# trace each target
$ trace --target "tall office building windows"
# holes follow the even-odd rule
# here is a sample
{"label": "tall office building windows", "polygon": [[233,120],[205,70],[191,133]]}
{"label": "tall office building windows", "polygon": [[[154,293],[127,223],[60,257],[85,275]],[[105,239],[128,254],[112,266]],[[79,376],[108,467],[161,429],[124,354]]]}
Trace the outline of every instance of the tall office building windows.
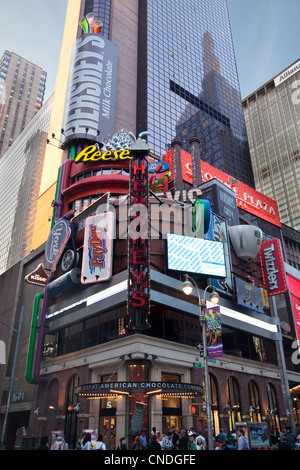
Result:
{"label": "tall office building windows", "polygon": [[[41,68],[36,66],[23,58],[12,52],[5,51],[0,61],[0,159],[12,144],[14,140],[24,129],[40,108],[43,103],[46,79],[47,74]],[[25,122],[23,123],[25,117]]]}
{"label": "tall office building windows", "polygon": [[277,201],[282,223],[296,230],[300,230],[300,115],[300,59],[277,76],[269,81],[245,98],[243,105],[248,135],[256,189]]}
{"label": "tall office building windows", "polygon": [[183,142],[183,148],[190,151],[189,138],[196,136],[201,140],[201,159],[251,186],[254,184],[234,53],[227,8],[227,0],[189,0],[185,2],[178,0],[172,0],[172,9],[169,1],[151,0],[139,0],[139,46],[138,69],[137,131],[150,130],[148,142],[155,153],[161,157],[169,148],[172,140],[179,139]]}

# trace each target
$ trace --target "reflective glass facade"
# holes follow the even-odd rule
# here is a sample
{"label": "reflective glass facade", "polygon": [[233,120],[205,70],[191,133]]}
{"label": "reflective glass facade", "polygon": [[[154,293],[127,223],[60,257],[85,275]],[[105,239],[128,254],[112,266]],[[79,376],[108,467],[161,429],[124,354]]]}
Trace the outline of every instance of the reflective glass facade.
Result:
{"label": "reflective glass facade", "polygon": [[41,174],[43,166],[47,136],[52,106],[52,96],[26,127],[22,133],[7,151],[0,160],[0,198],[1,214],[0,237],[0,274],[29,254],[37,201],[37,195],[39,191]]}
{"label": "reflective glass facade", "polygon": [[137,115],[137,132],[148,130],[151,134],[148,141],[152,150],[161,157],[168,150],[173,139],[181,139],[185,150],[190,151],[189,138],[196,136],[201,140],[201,159],[251,186],[254,184],[234,53],[226,0],[187,0],[183,2],[179,0],[139,0],[138,96]]}

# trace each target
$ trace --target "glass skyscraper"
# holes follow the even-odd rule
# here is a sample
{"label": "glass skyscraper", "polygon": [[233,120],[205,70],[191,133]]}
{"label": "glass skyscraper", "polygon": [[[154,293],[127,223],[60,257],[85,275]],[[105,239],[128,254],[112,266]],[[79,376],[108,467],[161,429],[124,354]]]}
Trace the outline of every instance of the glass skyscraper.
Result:
{"label": "glass skyscraper", "polygon": [[180,139],[185,150],[190,151],[189,139],[196,136],[200,139],[201,159],[251,186],[254,184],[238,79],[226,0],[184,0],[139,0],[138,93],[137,98],[137,131],[150,130],[148,141],[151,148],[158,156],[162,156],[169,148],[172,140]]}

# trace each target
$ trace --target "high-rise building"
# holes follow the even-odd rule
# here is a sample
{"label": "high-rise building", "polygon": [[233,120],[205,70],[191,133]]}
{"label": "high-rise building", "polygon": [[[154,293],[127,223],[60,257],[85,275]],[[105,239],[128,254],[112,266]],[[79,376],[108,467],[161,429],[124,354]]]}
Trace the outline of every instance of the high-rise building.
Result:
{"label": "high-rise building", "polygon": [[47,73],[41,68],[22,57],[12,52],[5,51],[0,61],[0,159],[14,141],[42,106],[44,97]]}
{"label": "high-rise building", "polygon": [[243,104],[252,161],[256,189],[277,201],[282,223],[296,230],[300,231],[300,96],[299,92],[300,74],[300,61],[298,60],[260,87],[243,100]]}
{"label": "high-rise building", "polygon": [[[8,404],[13,381],[9,380],[15,342],[11,341],[9,361],[2,373],[1,422],[7,420],[6,443],[14,447],[17,428],[23,427],[35,438],[55,432],[68,436],[70,448],[74,448],[79,436],[87,429],[95,438],[100,431],[108,449],[115,449],[121,436],[126,436],[130,448],[136,435],[144,429],[149,436],[153,427],[163,434],[175,428],[187,430],[191,427],[209,434],[208,445],[213,449],[212,432],[217,435],[223,426],[229,432],[247,424],[264,431],[294,422],[278,317],[268,295],[287,293],[287,284],[277,263],[282,260],[279,240],[281,227],[275,202],[257,192],[246,178],[247,145],[225,0],[205,1],[169,2],[132,0],[96,1],[69,0],[51,117],[32,239],[32,252],[0,277],[0,287],[6,297],[0,308],[1,321],[18,330],[23,325],[15,367],[18,389]],[[270,258],[274,246],[275,256],[271,288],[258,258],[263,241]],[[219,307],[209,303],[210,295],[217,288],[220,298]],[[205,323],[201,306],[212,307]],[[299,367],[292,363],[295,382]],[[183,150],[193,143],[191,154]],[[183,287],[189,287],[190,297],[186,296]],[[205,344],[209,347],[210,363],[207,358]],[[178,182],[183,188],[173,192]],[[7,331],[2,341],[10,341]],[[138,135],[149,130],[150,136]],[[99,33],[99,19],[104,25]],[[269,238],[277,238],[270,246]]]}

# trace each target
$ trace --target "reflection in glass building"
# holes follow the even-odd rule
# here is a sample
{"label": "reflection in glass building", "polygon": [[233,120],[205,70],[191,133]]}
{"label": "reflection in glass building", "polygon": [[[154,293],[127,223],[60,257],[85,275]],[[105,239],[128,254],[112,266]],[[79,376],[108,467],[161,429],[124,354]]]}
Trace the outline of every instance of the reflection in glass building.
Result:
{"label": "reflection in glass building", "polygon": [[157,155],[162,156],[170,147],[171,140],[178,139],[182,141],[184,150],[190,151],[189,139],[196,136],[200,139],[201,159],[249,185],[254,186],[250,157],[235,60],[226,0],[188,0],[183,3],[179,0],[172,0],[172,9],[169,1],[153,0],[139,0],[139,34],[137,131],[150,130],[148,142],[151,148]]}

